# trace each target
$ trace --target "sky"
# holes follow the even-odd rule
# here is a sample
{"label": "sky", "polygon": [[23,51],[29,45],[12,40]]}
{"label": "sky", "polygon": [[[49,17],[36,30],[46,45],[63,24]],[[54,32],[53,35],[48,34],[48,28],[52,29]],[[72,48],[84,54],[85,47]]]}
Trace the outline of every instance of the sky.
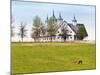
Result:
{"label": "sky", "polygon": [[12,1],[12,16],[14,20],[13,26],[14,25],[16,29],[15,32],[18,32],[18,26],[21,22],[25,22],[27,24],[27,28],[29,31],[27,33],[28,37],[30,37],[31,30],[34,17],[37,15],[41,18],[42,22],[46,22],[45,21],[48,14],[49,17],[52,16],[53,12],[54,9],[54,12],[57,19],[59,17],[59,13],[61,13],[62,18],[68,22],[68,23],[72,23],[73,17],[75,16],[77,20],[78,23],[81,23],[85,25],[88,35],[89,36],[85,39],[90,40],[95,40],[95,6],[78,5],[65,4],[49,3],[32,2],[26,1],[24,2],[22,1]]}

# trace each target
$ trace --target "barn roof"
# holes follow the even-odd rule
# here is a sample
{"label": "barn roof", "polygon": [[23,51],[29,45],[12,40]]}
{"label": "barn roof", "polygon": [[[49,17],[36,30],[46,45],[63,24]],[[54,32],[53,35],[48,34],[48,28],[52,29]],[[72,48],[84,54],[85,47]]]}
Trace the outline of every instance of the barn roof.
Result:
{"label": "barn roof", "polygon": [[75,27],[72,23],[68,23],[69,27],[76,33],[78,29],[76,25]]}
{"label": "barn roof", "polygon": [[78,30],[80,27],[82,27],[86,30],[85,26],[84,25],[84,24],[79,23],[78,22],[76,26],[71,23],[66,23],[68,22],[64,20],[59,26],[58,28],[59,28],[63,25],[64,25],[65,22],[76,34]]}

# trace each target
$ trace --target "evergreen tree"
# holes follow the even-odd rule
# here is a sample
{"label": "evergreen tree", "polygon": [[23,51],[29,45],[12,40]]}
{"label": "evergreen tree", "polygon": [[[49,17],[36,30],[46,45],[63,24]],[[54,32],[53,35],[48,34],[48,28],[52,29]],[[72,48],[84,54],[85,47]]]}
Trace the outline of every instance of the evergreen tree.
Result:
{"label": "evergreen tree", "polygon": [[78,25],[78,30],[76,34],[77,38],[79,39],[77,40],[82,40],[86,37],[88,36],[88,35],[84,26],[85,25]]}

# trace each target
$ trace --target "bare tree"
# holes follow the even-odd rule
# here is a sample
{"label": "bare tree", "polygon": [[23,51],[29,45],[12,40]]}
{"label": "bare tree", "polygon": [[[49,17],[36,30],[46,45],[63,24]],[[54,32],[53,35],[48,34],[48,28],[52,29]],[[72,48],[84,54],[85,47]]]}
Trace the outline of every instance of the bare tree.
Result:
{"label": "bare tree", "polygon": [[26,27],[26,23],[22,23],[21,21],[19,28],[19,33],[18,34],[20,37],[22,42],[23,42],[23,38],[26,37],[26,31],[27,31]]}
{"label": "bare tree", "polygon": [[68,31],[67,26],[63,26],[61,29],[61,35],[65,43],[67,36],[68,38]]}
{"label": "bare tree", "polygon": [[36,16],[35,17],[33,21],[33,26],[32,31],[33,31],[31,36],[35,41],[39,41],[40,36],[41,32],[41,25],[42,23],[40,17]]}
{"label": "bare tree", "polygon": [[53,17],[50,17],[48,20],[47,24],[47,28],[48,36],[50,36],[51,38],[51,43],[52,41],[52,37],[54,36],[55,36],[56,33],[58,29],[56,22],[53,20]]}
{"label": "bare tree", "polygon": [[11,17],[11,37],[15,36],[14,35],[14,28],[15,28],[13,24],[14,24],[14,19],[15,18]]}
{"label": "bare tree", "polygon": [[15,27],[12,25],[11,28],[11,37],[13,37],[15,35],[14,30]]}
{"label": "bare tree", "polygon": [[40,28],[41,32],[41,36],[44,37],[44,35],[45,35],[47,30],[46,29],[45,25],[42,23],[41,22],[41,27]]}

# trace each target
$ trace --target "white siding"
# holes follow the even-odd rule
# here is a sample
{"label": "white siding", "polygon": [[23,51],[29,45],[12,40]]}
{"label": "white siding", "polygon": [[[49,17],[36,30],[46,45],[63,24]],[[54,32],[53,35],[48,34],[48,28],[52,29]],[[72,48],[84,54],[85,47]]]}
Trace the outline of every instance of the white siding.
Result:
{"label": "white siding", "polygon": [[75,33],[67,24],[66,21],[64,24],[67,26],[68,30],[68,34],[70,35],[72,35],[67,38],[66,37],[66,41],[74,41],[74,37]]}

